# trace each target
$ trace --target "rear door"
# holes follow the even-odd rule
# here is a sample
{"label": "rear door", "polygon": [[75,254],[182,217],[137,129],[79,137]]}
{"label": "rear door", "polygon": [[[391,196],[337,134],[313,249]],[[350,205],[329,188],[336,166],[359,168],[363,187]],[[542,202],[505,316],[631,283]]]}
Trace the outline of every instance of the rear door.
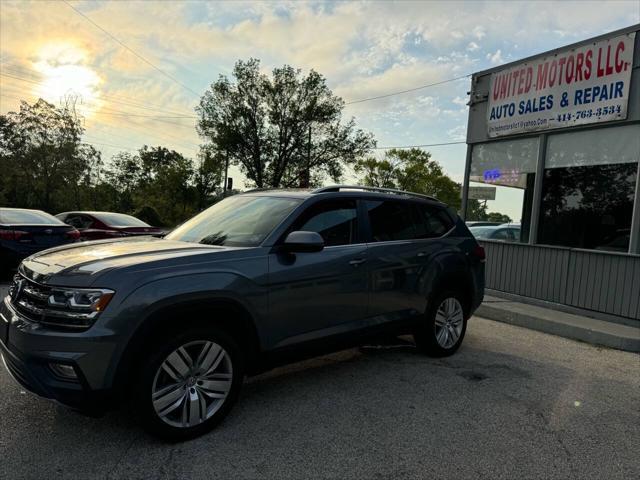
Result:
{"label": "rear door", "polygon": [[453,227],[453,223],[444,210],[426,203],[395,199],[376,200],[365,201],[365,208],[369,226],[368,251],[368,267],[370,282],[369,316],[378,317],[381,322],[388,322],[409,319],[425,312],[427,298],[435,273],[432,264],[433,258],[448,249],[447,241],[443,236]]}
{"label": "rear door", "polygon": [[368,291],[365,265],[367,250],[366,245],[360,238],[356,199],[334,199],[315,203],[303,212],[287,231],[313,231],[319,233],[326,243],[323,251],[308,253],[289,253],[277,252],[269,255],[269,296],[272,330],[277,337],[272,340],[275,347],[281,347],[348,331],[359,328],[367,313]]}

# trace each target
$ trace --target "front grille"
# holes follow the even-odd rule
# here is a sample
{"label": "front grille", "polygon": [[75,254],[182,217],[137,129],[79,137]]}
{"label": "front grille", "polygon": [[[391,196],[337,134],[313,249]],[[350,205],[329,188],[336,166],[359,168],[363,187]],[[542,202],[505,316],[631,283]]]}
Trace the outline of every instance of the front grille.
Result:
{"label": "front grille", "polygon": [[67,309],[53,305],[49,302],[53,289],[52,287],[40,284],[29,279],[21,274],[17,274],[14,279],[9,291],[12,306],[23,316],[29,321],[55,327],[74,329],[81,329],[88,328],[94,315],[85,313],[75,312],[71,312]]}
{"label": "front grille", "polygon": [[30,321],[39,322],[43,320],[43,312],[48,306],[48,299],[51,293],[50,287],[44,286],[36,283],[28,279],[21,274],[17,274],[11,287],[9,293],[11,297],[11,302],[14,307],[18,311]]}

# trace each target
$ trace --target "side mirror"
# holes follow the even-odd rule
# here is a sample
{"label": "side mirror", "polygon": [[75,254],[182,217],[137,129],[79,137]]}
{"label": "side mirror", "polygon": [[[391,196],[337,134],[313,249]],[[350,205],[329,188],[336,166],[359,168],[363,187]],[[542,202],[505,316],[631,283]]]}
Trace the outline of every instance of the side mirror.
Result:
{"label": "side mirror", "polygon": [[324,247],[324,241],[321,235],[316,232],[304,231],[293,231],[286,238],[283,246],[285,251],[294,253],[297,252],[316,252],[321,251]]}

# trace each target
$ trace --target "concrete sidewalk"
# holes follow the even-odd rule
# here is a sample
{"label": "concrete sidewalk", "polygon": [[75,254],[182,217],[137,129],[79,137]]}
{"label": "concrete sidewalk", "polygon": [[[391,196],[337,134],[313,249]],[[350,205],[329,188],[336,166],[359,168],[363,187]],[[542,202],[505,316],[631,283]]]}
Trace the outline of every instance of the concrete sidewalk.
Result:
{"label": "concrete sidewalk", "polygon": [[485,296],[484,302],[474,314],[478,316],[556,335],[597,345],[633,352],[640,352],[640,320],[637,326],[624,325],[560,311],[543,307],[492,296]]}

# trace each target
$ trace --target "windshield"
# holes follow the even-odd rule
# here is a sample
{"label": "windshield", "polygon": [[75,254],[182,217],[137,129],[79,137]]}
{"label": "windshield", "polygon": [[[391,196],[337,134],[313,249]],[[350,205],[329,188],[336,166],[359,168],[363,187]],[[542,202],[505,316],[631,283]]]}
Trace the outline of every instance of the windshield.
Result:
{"label": "windshield", "polygon": [[37,210],[5,209],[0,209],[0,224],[23,225],[65,225],[62,221],[51,215],[42,211]]}
{"label": "windshield", "polygon": [[112,227],[151,227],[148,224],[132,216],[124,214],[116,213],[102,213],[98,214],[93,215],[104,223]]}
{"label": "windshield", "polygon": [[230,197],[219,202],[182,225],[166,236],[167,239],[214,245],[245,246],[258,246],[274,228],[296,207],[300,204],[301,200],[297,199],[262,196],[255,197],[242,195]]}

